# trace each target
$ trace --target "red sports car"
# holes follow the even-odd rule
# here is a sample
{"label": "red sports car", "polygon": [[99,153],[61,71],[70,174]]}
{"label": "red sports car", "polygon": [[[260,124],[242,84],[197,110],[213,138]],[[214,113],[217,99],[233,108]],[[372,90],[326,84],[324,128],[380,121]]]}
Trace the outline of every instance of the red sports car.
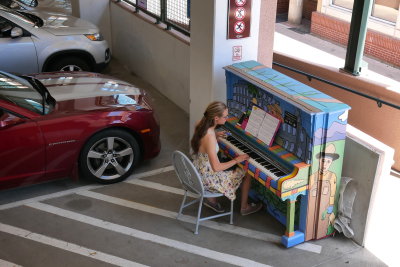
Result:
{"label": "red sports car", "polygon": [[101,183],[114,183],[122,180],[131,174],[136,164],[141,160],[157,156],[160,150],[159,123],[145,91],[125,82],[95,73],[73,72],[44,73],[26,76],[17,76],[0,71],[0,189],[30,184],[62,177],[79,177],[89,178]]}

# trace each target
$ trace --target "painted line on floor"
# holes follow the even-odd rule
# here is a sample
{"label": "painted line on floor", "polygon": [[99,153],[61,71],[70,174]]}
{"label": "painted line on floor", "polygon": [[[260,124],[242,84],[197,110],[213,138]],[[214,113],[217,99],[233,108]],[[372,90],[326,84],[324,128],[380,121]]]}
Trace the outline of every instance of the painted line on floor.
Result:
{"label": "painted line on floor", "polygon": [[3,267],[23,267],[20,265],[16,265],[18,264],[13,263],[0,259],[0,266]]}
{"label": "painted line on floor", "polygon": [[[125,207],[169,218],[176,219],[178,214],[177,212],[170,211],[139,203],[90,191],[83,191],[76,194]],[[281,242],[281,236],[276,235],[254,230],[228,224],[221,223],[210,220],[201,222],[201,227],[205,226],[212,229],[238,235],[249,238],[270,242]],[[320,254],[323,247],[309,243],[304,243],[293,247],[299,249],[319,254]],[[181,215],[178,220],[196,225],[196,218],[188,215]],[[140,181],[142,185],[144,181]]]}
{"label": "painted line on floor", "polygon": [[167,238],[117,224],[81,214],[42,203],[31,203],[26,205],[26,206],[62,217],[77,221],[107,230],[112,231],[147,241],[169,247],[215,260],[239,266],[262,266],[266,267],[270,266],[248,259],[229,254],[219,252],[187,243]]}
{"label": "painted line on floor", "polygon": [[[243,228],[241,229],[231,229],[231,227],[236,227],[229,224],[224,225],[222,228],[218,227],[219,223],[216,223],[212,221],[205,221],[200,224],[210,228],[231,233],[233,233],[248,237],[254,238],[267,241],[271,241],[280,242],[282,237],[276,235],[255,231]],[[173,193],[179,195],[184,195],[185,190],[149,181],[141,180],[131,180],[126,182],[132,184],[142,186],[148,188],[159,190],[165,192]],[[146,212],[152,213],[163,216],[172,218],[176,218],[177,213],[172,212],[172,214],[165,213],[164,211],[153,207],[133,202],[136,207],[133,209],[139,209]],[[118,204],[121,203],[125,203],[130,202],[125,200],[116,198],[113,200],[108,196],[87,191],[82,193],[82,194],[90,197],[109,202],[119,205],[131,205],[129,204]],[[320,254],[323,248],[319,245],[312,244],[308,242],[297,245],[293,247],[299,249],[315,253]],[[189,216],[186,217],[180,217],[180,220],[191,223],[196,223],[196,218]],[[189,192],[188,196],[195,197],[197,196]],[[170,211],[167,212],[171,213]]]}
{"label": "painted line on floor", "polygon": [[[180,195],[184,195],[185,190],[178,188],[169,186],[154,182],[136,179],[134,180],[126,181],[126,183],[128,183],[141,186],[152,189],[155,189],[161,191],[175,194]],[[190,192],[188,192],[188,196],[192,197],[196,197],[198,196]]]}
{"label": "painted line on floor", "polygon": [[42,201],[49,199],[63,196],[76,193],[76,192],[90,190],[96,189],[105,186],[103,185],[87,185],[89,186],[84,186],[66,190],[53,193],[36,197],[31,198],[18,201],[6,204],[0,205],[0,210],[3,210],[17,207],[31,203]]}
{"label": "painted line on floor", "polygon": [[125,180],[125,181],[129,181],[135,179],[139,179],[150,176],[160,174],[166,172],[168,172],[174,170],[174,168],[171,164],[170,166],[168,166],[161,168],[145,172],[132,175]]}
{"label": "painted line on floor", "polygon": [[[108,185],[101,185],[97,184],[95,185],[89,185],[75,188],[62,191],[49,194],[31,198],[18,201],[6,204],[0,205],[0,210],[3,210],[13,208],[31,203],[38,202],[54,198],[61,197],[67,195],[76,193],[82,191],[91,190],[107,186]],[[132,175],[126,179],[127,181],[131,180],[138,179],[153,175],[159,174],[164,172],[168,172],[174,169],[172,165],[165,167],[150,171]]]}
{"label": "painted line on floor", "polygon": [[[85,191],[77,193],[77,194],[109,203],[145,212],[164,217],[175,219],[177,218],[178,213],[171,211],[127,200],[89,191]],[[201,227],[205,226],[212,229],[221,231],[246,237],[260,240],[264,241],[275,242],[280,242],[280,236],[275,235],[249,229],[233,225],[216,222],[211,220],[201,222]],[[196,218],[192,216],[186,215],[181,215],[179,218],[181,221],[193,224],[196,224]]]}
{"label": "painted line on floor", "polygon": [[[0,223],[0,231],[37,242],[81,255],[111,264],[119,266],[123,266],[142,267],[147,266],[141,264],[108,254],[95,250],[64,241],[43,235],[36,233],[20,228]],[[0,266],[4,266],[1,263],[0,261]]]}

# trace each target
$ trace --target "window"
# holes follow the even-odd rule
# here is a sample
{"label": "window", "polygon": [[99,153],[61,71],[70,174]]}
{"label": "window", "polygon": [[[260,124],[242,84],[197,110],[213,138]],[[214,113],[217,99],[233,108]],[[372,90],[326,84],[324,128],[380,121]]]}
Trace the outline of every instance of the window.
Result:
{"label": "window", "polygon": [[190,0],[149,0],[145,1],[141,0],[123,0],[123,1],[132,5],[138,10],[147,14],[157,19],[157,22],[162,22],[166,24],[168,29],[172,28],[186,35],[190,36]]}
{"label": "window", "polygon": [[[392,23],[396,23],[397,19],[400,2],[400,0],[374,0],[373,3],[372,7],[371,16],[372,17],[387,21]],[[332,5],[343,8],[351,10],[353,9],[354,1],[355,0],[332,0]]]}
{"label": "window", "polygon": [[336,6],[337,6],[351,10],[352,10],[354,2],[354,0],[332,0],[332,4]]}
{"label": "window", "polygon": [[374,2],[372,8],[371,16],[387,21],[394,23],[396,23],[397,19],[400,2],[400,0],[374,0]]}

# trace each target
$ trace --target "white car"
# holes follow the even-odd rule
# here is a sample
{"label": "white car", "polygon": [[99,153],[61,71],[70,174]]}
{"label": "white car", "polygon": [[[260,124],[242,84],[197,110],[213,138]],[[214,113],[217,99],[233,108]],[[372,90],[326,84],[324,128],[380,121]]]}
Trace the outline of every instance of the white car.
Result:
{"label": "white car", "polygon": [[111,57],[109,47],[107,43],[101,35],[98,28],[90,22],[68,15],[43,12],[26,12],[14,10],[8,8],[0,5],[0,70],[18,73],[34,73],[46,71],[78,71],[82,70],[87,71],[99,71],[109,62]]}
{"label": "white car", "polygon": [[38,11],[53,12],[67,14],[71,14],[72,12],[71,5],[69,1],[52,0],[0,0],[0,4],[9,8],[14,9],[29,11]]}

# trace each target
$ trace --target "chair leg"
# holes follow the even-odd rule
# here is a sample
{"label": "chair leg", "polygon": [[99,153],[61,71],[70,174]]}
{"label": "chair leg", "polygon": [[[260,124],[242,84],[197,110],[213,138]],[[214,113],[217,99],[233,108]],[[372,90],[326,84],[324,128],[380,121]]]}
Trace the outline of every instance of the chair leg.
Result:
{"label": "chair leg", "polygon": [[203,200],[203,196],[201,196],[199,203],[198,213],[196,222],[196,226],[194,234],[198,234],[198,230],[200,219],[202,208]]}
{"label": "chair leg", "polygon": [[233,224],[233,210],[234,200],[231,200],[231,204],[230,219],[230,224]]}
{"label": "chair leg", "polygon": [[181,214],[182,214],[183,208],[185,204],[186,199],[188,191],[186,189],[185,192],[184,197],[183,199],[177,216],[178,219]]}

